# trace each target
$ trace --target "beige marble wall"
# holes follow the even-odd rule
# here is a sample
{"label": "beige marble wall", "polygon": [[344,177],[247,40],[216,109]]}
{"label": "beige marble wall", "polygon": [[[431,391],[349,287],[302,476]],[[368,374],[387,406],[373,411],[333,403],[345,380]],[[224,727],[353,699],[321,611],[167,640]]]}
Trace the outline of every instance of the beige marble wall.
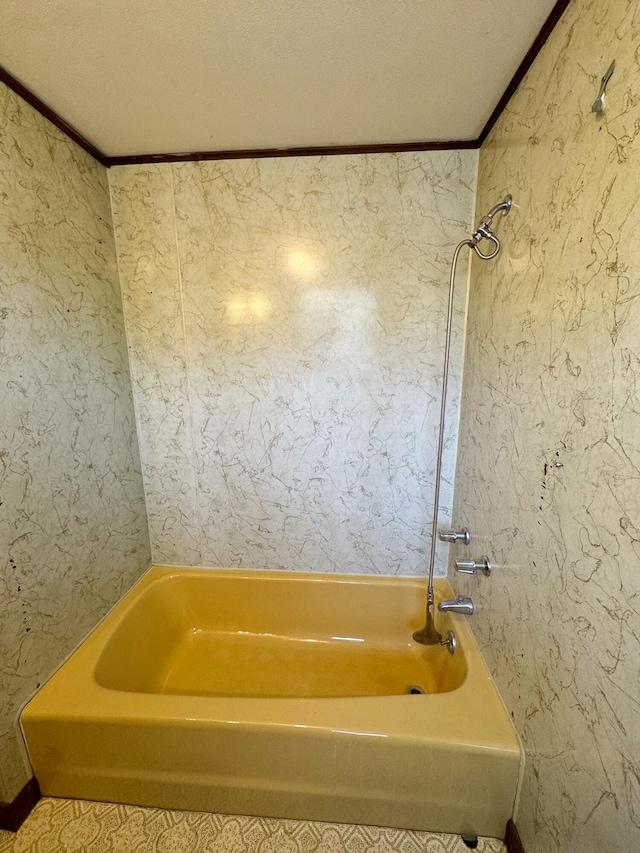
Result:
{"label": "beige marble wall", "polygon": [[[110,181],[153,554],[155,562],[358,573],[423,574],[429,541],[449,267],[453,246],[469,231],[478,157],[474,151],[311,157],[132,166],[110,169]],[[466,281],[464,266],[459,276],[442,517],[448,518],[457,426]]]}
{"label": "beige marble wall", "polygon": [[0,800],[11,801],[29,777],[19,746],[16,715],[25,700],[149,564],[150,560],[109,203],[106,170],[0,83],[0,567]]}
{"label": "beige marble wall", "polygon": [[[479,608],[473,622],[483,650],[522,737],[528,758],[517,824],[527,853],[600,853],[605,850],[627,853],[640,849],[640,367],[640,7],[635,0],[574,0],[481,151],[477,212],[483,212],[509,191],[519,206],[500,226],[505,249],[497,262],[473,262],[469,328],[454,517],[470,526],[475,538],[468,552],[492,554],[498,564],[491,578],[457,579],[458,589],[472,595]],[[608,92],[606,116],[600,121],[589,111],[603,74],[614,57],[617,64]]]}

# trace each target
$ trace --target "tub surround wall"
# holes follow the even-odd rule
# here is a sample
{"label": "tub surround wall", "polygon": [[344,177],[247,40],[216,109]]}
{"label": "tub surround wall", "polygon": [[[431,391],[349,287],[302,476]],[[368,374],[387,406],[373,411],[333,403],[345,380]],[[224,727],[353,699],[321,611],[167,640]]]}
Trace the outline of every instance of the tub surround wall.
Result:
{"label": "tub surround wall", "polygon": [[[519,206],[500,224],[504,250],[497,262],[472,266],[469,328],[454,519],[471,527],[473,554],[490,553],[497,565],[491,578],[455,579],[460,592],[471,594],[479,608],[473,623],[483,651],[521,735],[527,756],[517,825],[527,853],[597,853],[609,849],[629,853],[640,846],[640,683],[637,672],[640,655],[640,409],[637,397],[640,368],[640,252],[638,230],[640,203],[640,140],[638,136],[640,77],[640,6],[631,0],[584,0],[571,4],[481,151],[477,211],[483,211],[509,191]],[[607,90],[607,115],[600,121],[589,111],[603,74],[614,57],[618,65]]]}
{"label": "tub surround wall", "polygon": [[2,554],[0,642],[0,801],[11,802],[30,777],[19,746],[16,716],[19,708],[150,563],[149,550],[109,204],[106,170],[7,88],[0,84],[0,363],[2,374],[2,442],[0,446],[0,550]]}
{"label": "tub surround wall", "polygon": [[[449,268],[453,246],[469,231],[478,153],[461,151],[183,163],[111,168],[109,175],[153,555],[155,563],[387,574],[420,574],[425,571],[432,503]],[[448,517],[457,425],[467,268],[460,266],[441,517]]]}

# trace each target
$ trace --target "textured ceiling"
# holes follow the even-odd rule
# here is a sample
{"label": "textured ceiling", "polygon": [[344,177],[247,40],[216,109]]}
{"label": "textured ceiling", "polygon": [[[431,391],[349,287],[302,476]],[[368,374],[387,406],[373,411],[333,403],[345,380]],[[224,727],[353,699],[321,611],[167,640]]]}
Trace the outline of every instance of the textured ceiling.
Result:
{"label": "textured ceiling", "polygon": [[0,64],[107,156],[215,150],[371,144],[476,139],[552,9],[555,0],[377,0],[98,0],[2,0],[0,7]]}

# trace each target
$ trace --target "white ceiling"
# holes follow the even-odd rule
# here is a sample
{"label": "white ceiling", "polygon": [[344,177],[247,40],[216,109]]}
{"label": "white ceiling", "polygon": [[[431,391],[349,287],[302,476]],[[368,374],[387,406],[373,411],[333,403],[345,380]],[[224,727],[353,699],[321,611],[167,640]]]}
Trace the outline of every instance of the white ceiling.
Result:
{"label": "white ceiling", "polygon": [[0,64],[107,156],[216,150],[369,144],[476,139],[554,5],[554,0],[251,0],[2,0],[0,7]]}

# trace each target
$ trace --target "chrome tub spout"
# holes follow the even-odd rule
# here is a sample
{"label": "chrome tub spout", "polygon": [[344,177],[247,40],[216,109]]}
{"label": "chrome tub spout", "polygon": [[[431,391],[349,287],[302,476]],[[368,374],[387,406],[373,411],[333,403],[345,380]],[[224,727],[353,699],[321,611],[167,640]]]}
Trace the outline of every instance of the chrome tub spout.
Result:
{"label": "chrome tub spout", "polygon": [[471,598],[463,596],[457,596],[456,598],[442,601],[438,603],[438,610],[441,612],[451,612],[469,616],[474,613],[474,605]]}

